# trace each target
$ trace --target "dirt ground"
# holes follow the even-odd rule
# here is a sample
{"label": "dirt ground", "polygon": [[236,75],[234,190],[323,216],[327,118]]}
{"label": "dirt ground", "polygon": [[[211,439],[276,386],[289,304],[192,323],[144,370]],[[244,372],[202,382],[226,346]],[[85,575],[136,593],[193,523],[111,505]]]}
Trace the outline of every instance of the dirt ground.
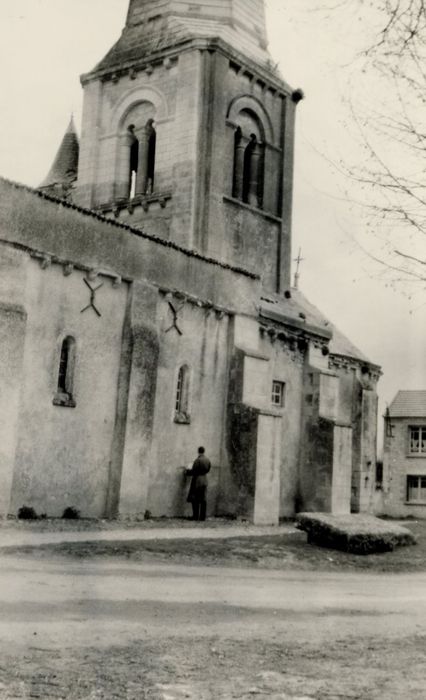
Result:
{"label": "dirt ground", "polygon": [[356,557],[306,545],[304,533],[287,533],[278,537],[198,540],[71,543],[2,550],[0,560],[0,699],[11,700],[27,698],[85,700],[119,698],[123,700],[200,700],[266,698],[286,700],[330,700],[358,698],[364,700],[425,700],[426,676],[426,523],[409,523],[419,538],[419,545],[375,557]]}
{"label": "dirt ground", "polygon": [[[355,555],[308,545],[306,533],[297,530],[290,524],[284,528],[281,534],[249,536],[256,529],[246,523],[247,537],[233,537],[227,534],[226,539],[205,539],[200,537],[203,533],[203,525],[196,526],[190,521],[149,521],[144,525],[148,530],[158,525],[167,529],[184,527],[187,533],[183,539],[139,540],[130,539],[93,541],[65,542],[36,546],[12,546],[6,551],[34,555],[38,557],[65,556],[78,559],[82,558],[117,557],[139,562],[203,564],[209,566],[236,566],[285,570],[318,571],[362,571],[395,573],[426,571],[426,521],[403,521],[403,525],[411,530],[417,538],[417,545],[410,547],[401,547],[392,552],[366,556]],[[68,523],[61,521],[40,522],[32,524],[18,523],[18,530],[24,528],[31,532],[44,532],[55,527],[55,523],[71,532],[82,528],[84,520]],[[208,528],[228,529],[232,534],[232,522],[211,520],[206,524]],[[100,527],[95,521],[90,527]],[[134,525],[129,524],[129,534]],[[106,525],[114,530],[114,524]]]}

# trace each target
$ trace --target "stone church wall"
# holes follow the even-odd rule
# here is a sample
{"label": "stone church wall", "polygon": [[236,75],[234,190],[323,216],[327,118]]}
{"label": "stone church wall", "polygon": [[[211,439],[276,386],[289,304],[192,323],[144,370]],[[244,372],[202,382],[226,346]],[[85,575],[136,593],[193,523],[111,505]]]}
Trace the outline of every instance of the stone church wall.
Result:
{"label": "stone church wall", "polygon": [[[154,419],[154,436],[151,455],[149,508],[156,516],[173,513],[177,515],[190,514],[191,508],[185,501],[190,480],[184,478],[182,470],[194,461],[199,445],[203,445],[212,464],[212,471],[209,477],[209,490],[208,505],[211,515],[216,512],[220,473],[226,466],[223,457],[222,447],[225,422],[224,407],[226,403],[229,357],[228,343],[230,317],[186,303],[179,313],[178,326],[182,335],[172,328],[168,333],[172,320],[168,300],[163,297],[159,302],[157,322],[161,338],[157,382],[157,394]],[[185,415],[177,415],[176,410],[176,390],[179,370],[184,365],[188,372],[188,395]]]}
{"label": "stone church wall", "polygon": [[284,405],[280,411],[281,452],[280,467],[280,517],[289,517],[294,514],[296,502],[298,498],[298,472],[301,435],[304,360],[305,352],[294,345],[290,348],[288,344],[277,339],[273,344],[268,336],[264,336],[261,342],[261,348],[270,355],[270,368],[267,387],[269,407],[271,407],[271,398],[270,393],[273,381],[282,382],[285,386]]}
{"label": "stone church wall", "polygon": [[[10,510],[15,513],[22,505],[31,505],[39,513],[59,517],[67,506],[75,506],[84,516],[97,517],[105,515],[115,420],[123,325],[127,295],[127,284],[114,289],[111,279],[99,277],[94,286],[102,284],[96,304],[102,316],[98,317],[92,308],[80,313],[89,302],[89,293],[82,272],[76,271],[65,277],[62,266],[55,265],[43,270],[39,262],[22,253],[22,263],[26,272],[24,304],[27,314],[18,426],[18,436]],[[73,336],[76,346],[73,373],[73,406],[54,405],[58,387],[58,373],[62,342],[66,336]]]}
{"label": "stone church wall", "polygon": [[20,252],[0,244],[0,329],[1,333],[0,354],[0,381],[1,385],[0,406],[0,517],[6,517],[9,511],[16,447],[18,436],[18,419],[20,407],[24,348],[27,317],[22,289],[25,289],[25,273]]}
{"label": "stone church wall", "polygon": [[251,314],[256,313],[256,305],[260,287],[256,277],[170,244],[154,237],[126,229],[71,206],[51,200],[23,187],[16,186],[0,179],[0,240],[22,248],[40,252],[40,256],[55,257],[59,260],[83,266],[87,269],[100,270],[128,281],[145,280],[156,287],[180,290],[184,294],[230,310]]}
{"label": "stone church wall", "polygon": [[[258,322],[239,318],[235,320],[234,339],[235,351],[232,359],[228,405],[227,442],[229,469],[223,470],[221,486],[221,508],[228,512],[254,518],[255,493],[259,496],[256,511],[259,522],[265,522],[267,512],[270,522],[276,522],[279,517],[289,517],[294,514],[299,489],[298,470],[301,433],[301,423],[304,351],[295,344],[290,348],[288,344],[277,339],[273,341],[266,334],[260,335]],[[275,380],[284,386],[283,406],[278,407],[272,403],[272,385]],[[272,502],[270,489],[274,483],[276,504]]]}
{"label": "stone church wall", "polygon": [[[238,308],[253,312],[259,284],[254,277],[130,231],[20,187],[0,181],[0,241],[4,272],[0,282],[0,304],[4,298],[10,348],[4,347],[5,365],[13,375],[3,393],[10,407],[7,422],[9,440],[4,440],[0,476],[5,487],[4,506],[7,510],[13,470],[12,511],[27,503],[40,511],[59,516],[65,506],[74,505],[87,515],[143,514],[147,508],[160,515],[187,512],[181,467],[193,460],[198,445],[204,443],[212,459],[210,510],[214,512],[221,469],[227,466],[223,449],[230,321]],[[61,342],[67,334],[76,340],[75,407],[53,405]],[[178,368],[184,364],[189,368],[191,389],[190,422],[175,422],[174,410]],[[97,288],[94,302],[102,317],[89,306],[90,292],[86,282]]]}

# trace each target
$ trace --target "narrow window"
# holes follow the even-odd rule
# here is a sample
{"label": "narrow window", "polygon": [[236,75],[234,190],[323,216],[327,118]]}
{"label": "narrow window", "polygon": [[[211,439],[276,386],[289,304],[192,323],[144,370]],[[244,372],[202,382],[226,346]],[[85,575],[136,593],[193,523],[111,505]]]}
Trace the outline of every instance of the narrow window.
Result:
{"label": "narrow window", "polygon": [[233,182],[233,197],[241,200],[243,197],[244,169],[244,162],[245,146],[243,142],[242,130],[239,126],[235,131],[234,142],[234,159]]}
{"label": "narrow window", "polygon": [[148,145],[147,177],[147,194],[151,194],[154,190],[155,161],[156,153],[156,131],[153,125],[155,120],[150,119],[146,126]]}
{"label": "narrow window", "polygon": [[250,141],[245,149],[244,158],[243,192],[242,200],[246,203],[250,203],[251,187],[251,182],[253,174],[253,165],[252,161],[257,141],[255,134],[251,134]]}
{"label": "narrow window", "polygon": [[381,489],[383,485],[383,462],[377,460],[376,465],[376,489]]}
{"label": "narrow window", "polygon": [[175,422],[182,423],[190,423],[189,408],[189,369],[187,365],[183,365],[179,369],[176,388],[175,407]]}
{"label": "narrow window", "polygon": [[175,408],[176,412],[181,412],[182,406],[184,379],[185,372],[182,366],[179,371],[178,376],[176,395],[176,401]]}
{"label": "narrow window", "polygon": [[272,394],[271,399],[272,405],[279,408],[284,407],[285,399],[285,383],[278,381],[273,381],[272,388]]}
{"label": "narrow window", "polygon": [[139,196],[153,193],[154,183],[155,165],[156,143],[156,133],[153,119],[149,119],[142,130],[139,134],[138,151],[138,159],[136,181],[136,188],[135,195]]}
{"label": "narrow window", "polygon": [[128,128],[130,139],[130,162],[129,185],[129,197],[132,198],[136,195],[136,180],[138,168],[139,156],[139,142],[134,132],[135,127],[132,123]]}
{"label": "narrow window", "polygon": [[54,405],[61,405],[74,407],[75,403],[73,396],[73,379],[75,359],[75,341],[73,337],[68,336],[62,341],[59,363],[57,385],[57,391],[53,401]]}

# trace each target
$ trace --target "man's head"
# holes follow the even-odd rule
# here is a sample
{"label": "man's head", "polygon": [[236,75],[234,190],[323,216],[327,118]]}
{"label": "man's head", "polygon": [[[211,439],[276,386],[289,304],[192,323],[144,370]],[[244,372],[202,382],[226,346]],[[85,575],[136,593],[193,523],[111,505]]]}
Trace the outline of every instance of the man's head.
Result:
{"label": "man's head", "polygon": [[198,449],[198,454],[204,454],[205,452],[205,448],[202,446],[201,445]]}

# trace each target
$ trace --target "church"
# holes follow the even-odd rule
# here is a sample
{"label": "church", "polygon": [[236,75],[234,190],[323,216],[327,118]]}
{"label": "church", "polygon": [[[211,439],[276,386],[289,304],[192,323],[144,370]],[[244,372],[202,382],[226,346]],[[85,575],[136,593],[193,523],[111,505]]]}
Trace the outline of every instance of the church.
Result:
{"label": "church", "polygon": [[267,48],[264,0],[130,0],[125,26],[118,41],[98,64],[81,78],[84,100],[81,140],[71,121],[49,174],[37,190],[0,178],[0,376],[0,515],[13,517],[23,505],[49,517],[60,517],[68,506],[91,518],[183,516],[189,514],[184,471],[202,444],[212,463],[208,491],[208,515],[246,518],[257,524],[275,524],[301,510],[340,513],[369,511],[373,504],[375,481],[378,366],[369,361],[291,282],[293,165],[295,117],[303,92],[291,88],[280,76]]}

